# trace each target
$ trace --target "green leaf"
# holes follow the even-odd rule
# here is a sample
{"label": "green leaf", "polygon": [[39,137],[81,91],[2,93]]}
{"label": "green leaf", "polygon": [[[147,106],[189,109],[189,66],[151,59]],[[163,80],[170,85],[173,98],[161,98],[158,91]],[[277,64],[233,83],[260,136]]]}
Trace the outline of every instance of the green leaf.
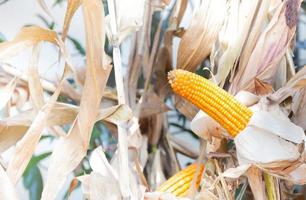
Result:
{"label": "green leaf", "polygon": [[301,5],[301,7],[305,12],[306,8],[306,2],[304,0]]}
{"label": "green leaf", "polygon": [[23,175],[23,184],[25,188],[29,191],[29,196],[31,200],[38,200],[41,198],[41,194],[43,189],[43,182],[40,170],[37,165],[42,160],[51,155],[51,152],[46,152],[48,153],[44,153],[37,156],[32,156],[32,158],[29,163]]}
{"label": "green leaf", "polygon": [[53,5],[53,7],[57,5],[62,5],[60,4],[64,1],[62,0],[57,0],[53,3],[52,7]]}
{"label": "green leaf", "polygon": [[38,200],[41,198],[41,194],[43,189],[43,183],[41,174],[39,169],[36,164],[35,166],[34,164],[25,174],[24,172],[23,180],[23,184],[25,188],[29,191],[29,199],[34,200]]}
{"label": "green leaf", "polygon": [[85,50],[83,46],[81,45],[79,41],[74,38],[70,36],[67,36],[68,39],[72,42],[74,46],[78,51],[80,54],[84,56],[85,54]]}
{"label": "green leaf", "polygon": [[44,17],[43,16],[38,14],[37,17],[40,18],[40,19],[46,26],[47,27],[51,30],[53,30],[55,27],[55,23],[53,22],[48,22],[48,20]]}
{"label": "green leaf", "polygon": [[97,122],[94,126],[92,132],[90,140],[89,149],[92,150],[96,148],[98,146],[102,144],[101,138],[102,132],[101,128],[100,127],[100,123],[102,122]]}
{"label": "green leaf", "polygon": [[2,33],[0,31],[0,43],[5,41],[6,39]]}

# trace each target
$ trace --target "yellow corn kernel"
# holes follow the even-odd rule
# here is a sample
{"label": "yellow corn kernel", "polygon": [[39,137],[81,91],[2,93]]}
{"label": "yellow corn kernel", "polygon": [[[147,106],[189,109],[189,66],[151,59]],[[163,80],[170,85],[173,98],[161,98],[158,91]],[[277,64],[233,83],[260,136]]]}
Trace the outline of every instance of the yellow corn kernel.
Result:
{"label": "yellow corn kernel", "polygon": [[230,135],[235,136],[244,129],[247,125],[253,113],[250,109],[243,105],[239,102],[230,94],[221,88],[214,84],[208,80],[194,73],[183,70],[174,70],[168,73],[168,78],[170,83],[175,93],[180,95],[188,100],[202,110],[219,123],[222,127],[226,129]]}
{"label": "yellow corn kernel", "polygon": [[[171,177],[165,182],[156,190],[159,192],[169,192],[176,196],[181,197],[182,197],[186,196],[194,176],[196,172],[197,164],[192,164],[187,167]],[[204,171],[204,166],[202,163],[200,167],[200,172],[198,176],[197,177],[196,184],[196,188],[198,188],[200,184],[203,171]]]}

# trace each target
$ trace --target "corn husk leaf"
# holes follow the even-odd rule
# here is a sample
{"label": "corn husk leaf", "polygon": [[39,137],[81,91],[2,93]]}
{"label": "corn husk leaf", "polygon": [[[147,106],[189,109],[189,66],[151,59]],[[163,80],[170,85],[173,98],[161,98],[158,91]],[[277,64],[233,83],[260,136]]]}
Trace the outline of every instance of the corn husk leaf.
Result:
{"label": "corn husk leaf", "polygon": [[222,138],[221,126],[214,120],[209,116],[207,114],[200,110],[194,118],[192,119],[191,124],[191,130],[195,133],[200,137],[206,140],[211,140],[212,135],[213,136],[218,138]]}
{"label": "corn husk leaf", "polygon": [[63,25],[62,40],[65,41],[65,39],[67,36],[69,28],[71,21],[72,18],[76,11],[80,6],[82,2],[81,0],[68,0],[64,23]]}
{"label": "corn husk leaf", "polygon": [[262,177],[262,172],[257,168],[252,166],[247,172],[248,181],[255,199],[257,200],[264,199],[266,198],[265,189]]}
{"label": "corn husk leaf", "polygon": [[139,106],[141,110],[139,118],[140,117],[147,117],[152,115],[156,115],[167,111],[170,110],[168,107],[158,95],[157,97],[157,94],[153,92],[147,92],[143,97],[143,99]]}
{"label": "corn husk leaf", "polygon": [[[19,140],[21,139],[28,129],[33,121],[35,117],[36,112],[32,109],[23,112],[11,117],[5,118],[0,120],[0,152],[3,152],[13,145]],[[74,121],[79,111],[79,107],[73,105],[62,103],[55,103],[52,110],[50,111],[46,121],[46,127],[50,127],[58,125],[63,125],[71,123]],[[124,121],[126,121],[131,118],[131,111],[128,106],[124,105],[120,105],[98,110],[100,111],[95,121],[103,120],[111,123],[120,124]]]}
{"label": "corn husk leaf", "polygon": [[17,80],[16,78],[12,79],[5,87],[1,88],[0,89],[0,94],[1,98],[0,103],[0,113],[3,113],[3,110],[7,107],[10,100],[11,99],[15,89],[16,88]]}
{"label": "corn husk leaf", "polygon": [[77,166],[86,154],[91,133],[100,104],[102,96],[111,68],[107,67],[103,70],[103,57],[104,53],[103,49],[104,45],[104,32],[103,28],[104,16],[104,9],[101,1],[97,0],[92,1],[84,0],[83,3],[83,9],[86,32],[86,55],[87,61],[86,78],[81,100],[79,113],[66,138],[60,138],[53,151],[51,158],[51,162],[48,169],[48,177],[42,195],[42,199],[54,199],[64,182],[69,173]]}
{"label": "corn husk leaf", "polygon": [[188,29],[184,34],[179,45],[178,52],[177,67],[183,69],[191,71],[195,71],[197,66],[208,56],[217,37],[225,16],[226,12],[226,1],[224,0],[217,1],[211,0],[203,1],[199,9],[195,14]]}
{"label": "corn husk leaf", "polygon": [[305,130],[306,128],[306,118],[305,114],[306,110],[306,89],[304,88],[298,92],[293,96],[292,105],[293,117],[292,119],[294,123],[300,126]]}
{"label": "corn husk leaf", "polygon": [[35,44],[33,47],[32,54],[28,68],[28,73],[29,81],[28,79],[30,95],[32,104],[36,111],[40,110],[44,104],[43,89],[40,80],[38,69],[38,62],[39,58],[40,46]]}
{"label": "corn husk leaf", "polygon": [[[236,74],[237,73],[232,81],[235,82],[232,84],[235,84],[236,79],[240,79],[242,73],[243,73],[252,53],[262,32],[263,26],[264,28],[264,23],[267,21],[269,5],[272,2],[268,1],[262,1],[258,2],[258,10],[254,16],[254,17],[251,28],[249,32],[249,35],[245,43],[239,59],[239,63]],[[233,86],[233,85],[231,85],[231,87],[229,91],[233,91],[231,90]]]}
{"label": "corn husk leaf", "polygon": [[52,43],[57,44],[57,36],[56,32],[49,30],[36,26],[29,26],[31,27],[26,27],[22,28],[13,41],[9,41],[1,43],[0,46],[0,59],[2,60],[8,58],[17,54],[25,48],[28,47],[32,46],[37,43],[41,41],[46,41]]}
{"label": "corn husk leaf", "polygon": [[255,16],[257,7],[262,1],[230,1],[228,18],[227,17],[219,35],[219,41],[220,45],[222,45],[221,50],[223,52],[221,56],[218,60],[218,71],[216,75],[217,82],[220,83],[221,87],[225,84],[226,78],[231,71],[235,70],[236,63],[241,53],[244,44],[248,36],[249,30],[252,25],[252,21]]}
{"label": "corn husk leaf", "polygon": [[[257,78],[267,83],[271,83],[272,78],[275,74],[277,70],[278,65],[282,58],[285,54],[295,33],[296,28],[294,23],[289,25],[288,19],[297,19],[297,14],[301,1],[297,0],[295,1],[286,1],[281,4],[277,9],[272,18],[269,24],[259,38],[257,43],[255,47],[241,76],[235,78],[235,81],[232,86],[232,91],[235,93],[240,90],[244,89],[245,90],[254,91],[254,78]],[[282,32],[282,35],[277,33]],[[290,12],[287,18],[288,12]]]}
{"label": "corn husk leaf", "polygon": [[52,96],[48,103],[40,109],[33,122],[29,128],[26,133],[22,138],[16,145],[15,151],[10,161],[8,166],[7,173],[11,180],[13,184],[16,184],[22,175],[30,160],[33,154],[41,136],[43,130],[46,124],[47,117],[55,102],[59,95],[61,87],[59,87]]}
{"label": "corn husk leaf", "polygon": [[248,125],[239,135],[235,137],[235,141],[238,159],[240,164],[247,164],[251,163],[264,164],[287,160],[290,161],[298,160],[302,152],[299,146],[304,143],[304,138],[305,136],[302,128],[297,126],[290,121],[285,114],[280,111],[277,107],[273,109],[266,110],[262,110],[264,106],[259,103],[261,111],[257,110],[252,116]]}

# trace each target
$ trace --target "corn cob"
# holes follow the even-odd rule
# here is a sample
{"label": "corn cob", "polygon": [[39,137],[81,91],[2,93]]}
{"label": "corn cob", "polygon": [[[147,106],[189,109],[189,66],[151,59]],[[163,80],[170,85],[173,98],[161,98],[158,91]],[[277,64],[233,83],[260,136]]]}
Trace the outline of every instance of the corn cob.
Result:
{"label": "corn cob", "polygon": [[230,135],[235,136],[244,129],[247,125],[253,113],[250,109],[238,102],[234,97],[224,90],[216,85],[212,83],[208,80],[194,73],[189,72],[184,70],[174,70],[168,73],[168,78],[170,83],[175,93],[180,95],[185,98],[205,112],[211,117],[218,122],[221,126],[227,130]]}
{"label": "corn cob", "polygon": [[[191,183],[196,172],[197,164],[192,164],[187,167],[176,174],[170,178],[160,186],[157,190],[159,192],[169,192],[176,196],[181,197],[182,197],[186,196],[189,189],[191,185]],[[200,167],[200,172],[196,180],[196,188],[198,188],[200,184],[203,171],[204,171],[204,167],[203,163]]]}

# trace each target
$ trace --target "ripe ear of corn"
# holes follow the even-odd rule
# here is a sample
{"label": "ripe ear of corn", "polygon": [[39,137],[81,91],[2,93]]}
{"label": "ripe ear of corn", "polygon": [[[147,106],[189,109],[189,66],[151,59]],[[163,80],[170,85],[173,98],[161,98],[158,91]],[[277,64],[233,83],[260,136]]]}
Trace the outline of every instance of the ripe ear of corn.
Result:
{"label": "ripe ear of corn", "polygon": [[206,113],[215,120],[224,128],[227,130],[230,135],[235,136],[244,129],[247,125],[253,113],[250,109],[243,105],[239,102],[230,94],[221,88],[214,84],[208,80],[194,73],[189,72],[184,70],[174,70],[168,73],[168,78],[170,83],[175,93],[177,93],[191,102]]}
{"label": "ripe ear of corn", "polygon": [[[196,172],[197,166],[197,164],[192,164],[187,167],[171,177],[165,182],[156,190],[159,192],[169,192],[176,196],[181,197],[182,197],[186,196],[191,185],[191,183]],[[200,184],[201,180],[201,178],[204,170],[204,166],[202,163],[200,167],[200,172],[196,180],[196,186],[197,190]]]}

